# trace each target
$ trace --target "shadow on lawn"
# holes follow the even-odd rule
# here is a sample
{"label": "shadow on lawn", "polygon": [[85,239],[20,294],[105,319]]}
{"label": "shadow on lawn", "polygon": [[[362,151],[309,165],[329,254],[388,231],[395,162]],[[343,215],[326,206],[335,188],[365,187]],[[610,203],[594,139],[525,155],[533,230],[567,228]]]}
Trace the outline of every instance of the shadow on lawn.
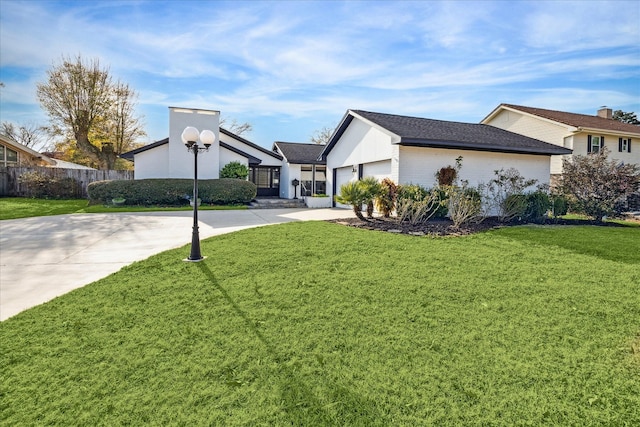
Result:
{"label": "shadow on lawn", "polygon": [[280,371],[279,385],[282,392],[283,410],[291,419],[292,425],[333,425],[337,424],[376,426],[381,425],[387,425],[379,407],[372,401],[350,391],[348,386],[337,384],[331,384],[331,394],[328,398],[332,403],[323,405],[314,394],[301,374],[283,363],[284,356],[278,350],[264,335],[256,326],[255,321],[252,321],[227,292],[218,282],[215,276],[205,262],[196,264],[207,279],[218,290],[257,338],[266,348],[273,361],[277,363]]}

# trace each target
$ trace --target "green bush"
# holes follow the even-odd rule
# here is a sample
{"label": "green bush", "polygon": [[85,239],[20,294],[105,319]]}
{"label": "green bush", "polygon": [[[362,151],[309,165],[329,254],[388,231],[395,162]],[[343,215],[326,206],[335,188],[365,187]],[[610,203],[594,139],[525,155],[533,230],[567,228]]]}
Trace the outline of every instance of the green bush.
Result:
{"label": "green bush", "polygon": [[560,195],[554,195],[553,198],[552,208],[554,217],[566,215],[569,209],[569,202],[567,197]]}
{"label": "green bush", "polygon": [[59,178],[34,171],[21,174],[18,180],[21,185],[21,195],[26,197],[52,199],[68,199],[76,197],[82,193],[80,183],[72,177],[63,177]]}
{"label": "green bush", "polygon": [[446,188],[442,187],[427,189],[417,184],[410,184],[406,185],[398,186],[397,196],[398,216],[400,218],[406,219],[413,223],[423,222],[433,218],[442,218],[446,217],[448,213],[447,202],[448,197]]}
{"label": "green bush", "polygon": [[535,191],[537,192],[530,193],[526,195],[526,208],[524,214],[524,219],[533,222],[541,222],[546,217],[547,213],[552,206],[550,199],[547,193],[542,191]]}
{"label": "green bush", "polygon": [[[126,180],[98,181],[89,184],[88,189],[89,198],[91,203],[100,203],[109,204],[113,198],[124,198],[126,205],[145,205],[178,206],[187,204],[193,193],[193,179],[145,179],[143,180]],[[198,180],[198,198],[205,204],[227,205],[249,203],[256,195],[256,185],[248,181],[228,178],[223,179]]]}
{"label": "green bush", "polygon": [[223,167],[220,172],[220,178],[225,178],[246,179],[248,175],[249,171],[246,165],[239,163],[241,162],[233,161]]}

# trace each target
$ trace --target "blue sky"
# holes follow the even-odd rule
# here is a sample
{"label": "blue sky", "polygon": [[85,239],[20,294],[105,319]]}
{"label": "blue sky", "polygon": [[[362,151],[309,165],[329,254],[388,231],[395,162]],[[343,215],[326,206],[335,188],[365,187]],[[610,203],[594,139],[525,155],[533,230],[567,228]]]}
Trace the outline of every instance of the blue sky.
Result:
{"label": "blue sky", "polygon": [[35,94],[36,83],[45,81],[47,70],[64,56],[98,58],[115,76],[139,92],[138,111],[144,118],[148,143],[168,136],[168,106],[221,110],[222,117],[251,123],[255,129],[245,137],[269,149],[274,141],[308,142],[313,132],[323,127],[335,127],[348,108],[477,123],[502,102],[594,115],[600,105],[640,113],[640,1],[369,1],[24,1],[0,0],[0,80],[5,84],[0,97],[0,120],[21,123],[47,124],[47,117],[39,107]]}

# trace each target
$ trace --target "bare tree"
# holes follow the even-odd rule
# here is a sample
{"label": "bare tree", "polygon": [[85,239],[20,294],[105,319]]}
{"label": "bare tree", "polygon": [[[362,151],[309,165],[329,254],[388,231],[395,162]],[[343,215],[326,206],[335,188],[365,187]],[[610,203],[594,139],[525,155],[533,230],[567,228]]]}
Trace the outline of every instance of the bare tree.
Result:
{"label": "bare tree", "polygon": [[253,126],[247,122],[243,123],[239,123],[236,119],[231,119],[229,122],[227,118],[222,118],[220,121],[219,126],[224,128],[229,131],[238,136],[241,136],[249,133],[253,130]]}
{"label": "bare tree", "polygon": [[46,143],[45,141],[46,129],[43,127],[31,123],[20,125],[15,125],[13,122],[3,121],[0,127],[0,133],[4,134],[19,143],[35,150],[41,150]]}
{"label": "bare tree", "polygon": [[[102,169],[112,168],[117,155],[128,148],[126,145],[134,142],[128,138],[140,136],[142,131],[139,120],[134,114],[133,107],[136,94],[129,86],[118,81],[114,83],[108,68],[101,68],[98,58],[86,61],[79,55],[73,59],[63,57],[61,64],[55,66],[47,72],[47,82],[37,84],[37,95],[43,109],[49,114],[51,129],[54,133],[69,137],[74,140],[78,150],[96,159]],[[128,132],[133,127],[134,132]]]}
{"label": "bare tree", "polygon": [[324,127],[315,131],[311,137],[311,142],[317,144],[326,145],[330,139],[333,134],[333,128],[328,127]]}

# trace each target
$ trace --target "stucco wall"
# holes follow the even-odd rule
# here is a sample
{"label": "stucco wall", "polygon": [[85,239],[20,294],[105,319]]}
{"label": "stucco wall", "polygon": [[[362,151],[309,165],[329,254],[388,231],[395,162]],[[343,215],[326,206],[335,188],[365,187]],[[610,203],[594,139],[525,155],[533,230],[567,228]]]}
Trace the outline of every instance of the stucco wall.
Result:
{"label": "stucco wall", "polygon": [[[135,170],[134,175],[136,179],[167,178],[167,175],[169,167],[169,145],[167,144],[139,153],[135,155]],[[193,164],[193,159],[190,160]]]}
{"label": "stucco wall", "polygon": [[248,162],[247,158],[241,155],[220,146],[219,169],[220,170],[229,163],[233,162],[237,162],[244,165],[248,167]]}
{"label": "stucco wall", "polygon": [[550,175],[550,169],[549,156],[543,156],[487,152],[401,146],[400,151],[400,177],[398,183],[403,184],[413,183],[432,188],[437,182],[435,175],[438,170],[449,165],[455,166],[455,161],[458,156],[463,156],[460,179],[468,180],[470,185],[475,186],[481,183],[485,183],[495,177],[494,171],[502,168],[507,169],[512,167],[518,170],[522,176],[528,179],[537,179],[539,184],[549,183]]}
{"label": "stucco wall", "polygon": [[211,146],[210,150],[198,153],[198,178],[207,179],[214,179],[219,178],[219,119],[220,115],[218,111],[179,108],[169,107],[169,138],[168,177],[175,178],[194,178],[194,156],[192,152],[188,151],[181,139],[182,132],[188,126],[192,126],[201,131],[207,129],[213,131],[216,137],[215,143]]}

